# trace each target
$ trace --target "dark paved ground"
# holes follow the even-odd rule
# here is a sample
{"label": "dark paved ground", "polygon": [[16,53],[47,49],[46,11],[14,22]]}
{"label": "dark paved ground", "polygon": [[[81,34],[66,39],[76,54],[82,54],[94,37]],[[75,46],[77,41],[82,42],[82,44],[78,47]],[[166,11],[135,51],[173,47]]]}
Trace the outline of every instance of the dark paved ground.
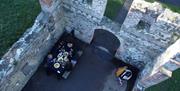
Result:
{"label": "dark paved ground", "polygon": [[[98,50],[94,50],[94,48],[89,46],[84,50],[84,54],[82,56],[79,60],[79,62],[75,69],[74,69],[72,73],[67,80],[60,80],[56,79],[56,77],[52,75],[53,76],[47,76],[43,68],[44,67],[40,67],[36,73],[31,79],[23,90],[24,91],[101,91],[103,88],[104,83],[106,80],[106,76],[108,76],[114,68],[114,66],[109,62],[108,61],[110,60],[104,60],[95,54],[98,53]],[[93,54],[95,55],[92,55]]]}
{"label": "dark paved ground", "polygon": [[38,70],[28,83],[24,88],[22,91],[101,91],[103,88],[104,83],[106,80],[106,75],[107,77],[110,73],[111,74],[115,67],[112,63],[113,62],[110,62],[112,58],[108,53],[103,52],[103,51],[98,49],[94,46],[89,46],[85,48],[84,53],[80,59],[76,67],[73,71],[72,73],[67,80],[58,80],[54,75],[50,76],[46,75],[46,73],[42,65],[40,66]]}
{"label": "dark paved ground", "polygon": [[[64,36],[66,37],[62,37],[61,40],[65,40],[73,42],[76,46],[77,49],[79,49],[83,50],[83,55],[77,60],[79,61],[75,68],[72,72],[67,80],[60,79],[62,80],[57,79],[55,75],[52,75],[48,76],[45,71],[45,70],[42,65],[41,65],[37,71],[32,77],[23,89],[22,91],[107,91],[105,90],[104,89],[105,83],[108,82],[107,80],[112,78],[109,78],[109,77],[113,72],[115,68],[121,66],[126,65],[128,65],[123,63],[118,60],[114,59],[113,58],[110,54],[105,52],[105,51],[100,49],[94,44],[88,45],[72,37],[70,37]],[[136,70],[135,72],[132,81],[129,81],[128,84],[128,89],[126,89],[127,91],[131,91],[130,88],[131,89],[133,85],[136,78]],[[125,91],[121,89],[117,90],[115,91]],[[133,69],[133,67],[130,67],[129,65],[129,67]],[[111,86],[109,87],[114,87],[112,86]]]}

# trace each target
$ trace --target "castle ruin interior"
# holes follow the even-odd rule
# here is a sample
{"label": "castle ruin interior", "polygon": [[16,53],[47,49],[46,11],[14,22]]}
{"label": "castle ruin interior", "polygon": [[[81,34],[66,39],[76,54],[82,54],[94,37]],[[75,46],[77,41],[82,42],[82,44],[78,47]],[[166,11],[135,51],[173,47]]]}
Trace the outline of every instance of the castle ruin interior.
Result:
{"label": "castle ruin interior", "polygon": [[[137,77],[134,80],[133,86],[131,90],[136,91],[142,91],[147,88],[151,86],[159,83],[167,79],[172,76],[172,72],[180,67],[180,14],[175,13],[168,9],[164,9],[158,2],[150,3],[143,0],[134,0],[131,5],[128,12],[126,17],[122,24],[115,22],[104,16],[105,10],[106,10],[107,0],[39,0],[42,10],[36,19],[33,26],[27,30],[24,34],[9,50],[2,58],[0,61],[0,91],[21,91],[28,82],[35,73],[36,76],[36,71],[43,61],[47,54],[59,39],[64,36],[64,33],[69,33],[73,35],[76,41],[81,41],[78,45],[83,47],[85,45],[92,45],[83,50],[88,52],[86,56],[92,58],[97,58],[93,51],[91,54],[92,46],[96,48],[95,53],[106,55],[111,55],[110,58],[114,57],[113,58],[138,69]],[[91,84],[88,85],[91,89],[88,90],[91,91],[97,88],[97,91],[103,90],[104,91],[117,91],[128,88],[128,84],[125,88],[118,88],[111,80],[112,76],[108,75],[107,77],[103,78],[104,83],[102,88],[97,85],[99,84]],[[82,80],[80,84],[76,84],[76,79],[70,84],[81,87],[81,91],[89,88],[82,88],[83,81]],[[106,75],[106,71],[110,73],[113,71],[106,68],[102,68],[100,72]],[[110,60],[105,56],[99,56],[104,60]],[[95,81],[89,77],[90,81],[89,82],[93,81],[96,83],[97,79]],[[98,64],[91,64],[98,68],[97,69],[101,69],[96,66]],[[61,85],[68,88],[64,90],[70,89],[61,83]],[[49,91],[47,88],[42,91]],[[81,79],[88,79],[87,75],[86,77]],[[65,80],[63,84],[67,84]],[[99,75],[99,78],[104,77]],[[80,65],[83,69],[83,65]],[[42,77],[39,77],[37,80]],[[92,69],[96,70],[96,68]],[[113,87],[111,86],[113,83]]]}

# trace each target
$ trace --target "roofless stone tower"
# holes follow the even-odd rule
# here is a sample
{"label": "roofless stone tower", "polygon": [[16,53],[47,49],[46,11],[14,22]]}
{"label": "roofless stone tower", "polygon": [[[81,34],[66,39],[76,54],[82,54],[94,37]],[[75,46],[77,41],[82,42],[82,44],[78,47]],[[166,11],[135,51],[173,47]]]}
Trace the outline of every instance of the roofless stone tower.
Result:
{"label": "roofless stone tower", "polygon": [[[101,21],[104,15],[105,10],[106,6],[107,0],[40,0],[40,3],[42,8],[42,12],[46,13],[45,14],[50,16],[54,18],[53,20],[64,19],[65,22],[67,23],[66,30],[70,32],[70,31],[74,31],[76,37],[84,41],[85,42],[90,43],[93,37],[94,30],[96,27]],[[61,15],[63,16],[60,16]]]}

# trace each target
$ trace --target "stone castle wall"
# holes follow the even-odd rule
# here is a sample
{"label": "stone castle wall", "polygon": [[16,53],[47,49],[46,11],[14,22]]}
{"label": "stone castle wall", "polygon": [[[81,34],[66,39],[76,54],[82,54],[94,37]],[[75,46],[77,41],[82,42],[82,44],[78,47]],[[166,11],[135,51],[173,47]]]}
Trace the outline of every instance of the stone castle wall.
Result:
{"label": "stone castle wall", "polygon": [[59,6],[51,4],[54,6],[50,8],[56,12],[51,13],[44,11],[41,12],[36,19],[34,25],[26,31],[20,39],[15,43],[13,45],[9,50],[2,58],[0,61],[0,91],[21,91],[21,90],[30,78],[34,73],[49,51],[59,38],[62,34],[64,31],[66,23],[64,18],[60,8],[59,10],[58,7]]}
{"label": "stone castle wall", "polygon": [[[126,39],[125,48],[126,46],[125,51],[121,51],[120,55],[122,59],[129,59],[129,62],[127,62],[135,65],[137,63],[132,63],[140,61],[137,64],[142,63],[142,67],[138,67],[141,68],[143,68],[143,66],[152,60],[153,60],[166,50],[171,44],[175,43],[175,42],[180,34],[178,23],[173,22],[170,20],[168,21],[164,18],[168,18],[167,13],[171,14],[170,18],[174,17],[179,17],[179,14],[176,14],[168,10],[169,9],[164,10],[161,6],[160,4],[156,3],[151,4],[151,3],[144,2],[140,0],[135,0],[132,5],[130,10],[121,28],[120,35],[122,39],[123,37],[125,41]],[[175,20],[179,22],[178,18]],[[134,55],[134,56],[132,55],[133,53]]]}
{"label": "stone castle wall", "polygon": [[[82,0],[39,0],[41,5],[42,11],[38,16],[33,26],[29,29],[24,34],[9,50],[2,58],[0,61],[0,91],[21,91],[21,90],[27,82],[37,69],[40,64],[43,60],[45,56],[56,42],[63,33],[65,31],[69,32],[73,31],[75,32],[75,36],[85,42],[89,43],[92,39],[94,32],[93,34],[93,29],[101,20],[102,19],[106,4],[106,0],[97,1],[99,0],[93,0],[91,4],[85,3],[87,2],[82,2]],[[98,8],[94,8],[98,6],[101,6]]]}
{"label": "stone castle wall", "polygon": [[[180,63],[179,56],[178,56],[180,52],[179,47],[180,49],[180,25],[180,14],[176,13],[173,12],[168,9],[164,9],[159,3],[149,3],[142,0],[134,0],[126,18],[122,26],[118,35],[122,40],[123,38],[123,42],[121,46],[117,52],[116,57],[125,61],[125,62],[135,66],[142,70],[137,81],[137,83],[134,90],[137,88],[143,90],[143,89],[156,84],[162,81],[167,79],[172,76],[172,72],[180,67]],[[172,66],[174,67],[169,67]]]}
{"label": "stone castle wall", "polygon": [[126,18],[122,26],[112,21],[105,17],[103,19],[98,27],[109,31],[115,35],[120,41],[121,45],[117,51],[115,57],[122,60],[126,63],[130,64],[140,69],[140,73],[138,79],[134,88],[135,91],[138,90],[143,90],[151,86],[159,83],[167,79],[172,76],[172,72],[180,67],[180,55],[179,57],[180,51],[180,25],[180,14],[176,13],[173,12],[168,9],[164,9],[159,3],[150,3],[140,0],[134,0]]}
{"label": "stone castle wall", "polygon": [[180,67],[180,45],[180,14],[174,13],[167,9],[162,8],[161,4],[155,3],[151,4],[146,2],[142,0],[134,0],[127,16],[122,26],[118,24],[103,16],[107,2],[107,0],[40,0],[42,11],[37,18],[32,28],[28,29],[26,33],[15,43],[3,57],[0,61],[0,91],[20,91],[32,75],[34,73],[46,54],[58,39],[64,31],[70,32],[74,31],[75,36],[86,43],[90,43],[93,37],[95,29],[104,29],[112,33],[120,40],[121,44],[115,56],[120,59],[129,64],[133,65],[141,70],[135,86],[134,91],[143,89],[158,83],[170,77],[173,71]]}
{"label": "stone castle wall", "polygon": [[83,41],[87,43],[90,43],[93,37],[94,31],[96,27],[101,21],[103,17],[105,11],[107,0],[90,0],[93,2],[89,4],[90,3],[82,2],[84,0],[64,0],[63,2],[62,0],[62,5],[65,12],[66,12],[66,16],[68,23],[67,27],[68,31],[74,31],[76,37]]}

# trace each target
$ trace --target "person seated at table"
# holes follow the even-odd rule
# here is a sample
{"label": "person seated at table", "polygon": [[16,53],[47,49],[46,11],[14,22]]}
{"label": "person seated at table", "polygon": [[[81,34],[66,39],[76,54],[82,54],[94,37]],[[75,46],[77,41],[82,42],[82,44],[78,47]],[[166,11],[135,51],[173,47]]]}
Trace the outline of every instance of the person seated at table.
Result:
{"label": "person seated at table", "polygon": [[64,47],[65,42],[63,41],[61,41],[58,46],[59,49],[65,48]]}
{"label": "person seated at table", "polygon": [[53,55],[52,54],[48,54],[47,59],[47,63],[49,64],[53,62]]}
{"label": "person seated at table", "polygon": [[71,51],[69,53],[69,57],[71,57],[72,59],[73,55],[73,49],[71,49]]}
{"label": "person seated at table", "polygon": [[69,55],[70,56],[68,56],[71,60],[74,54],[73,53],[74,49],[73,51],[73,45],[74,44],[71,43],[67,44],[68,49],[67,47]]}
{"label": "person seated at table", "polygon": [[67,71],[71,71],[73,67],[72,63],[69,61],[67,62],[66,63],[65,70]]}
{"label": "person seated at table", "polygon": [[52,51],[53,53],[53,55],[57,55],[58,54],[60,50],[64,48],[64,41],[62,41],[58,44],[56,45],[58,46],[53,47]]}
{"label": "person seated at table", "polygon": [[51,72],[53,67],[52,65],[54,61],[53,55],[52,54],[48,54],[45,66],[46,70],[48,75],[50,75]]}
{"label": "person seated at table", "polygon": [[73,49],[73,44],[71,43],[67,43],[66,47],[65,45],[65,50],[68,52],[73,51],[72,47]]}

